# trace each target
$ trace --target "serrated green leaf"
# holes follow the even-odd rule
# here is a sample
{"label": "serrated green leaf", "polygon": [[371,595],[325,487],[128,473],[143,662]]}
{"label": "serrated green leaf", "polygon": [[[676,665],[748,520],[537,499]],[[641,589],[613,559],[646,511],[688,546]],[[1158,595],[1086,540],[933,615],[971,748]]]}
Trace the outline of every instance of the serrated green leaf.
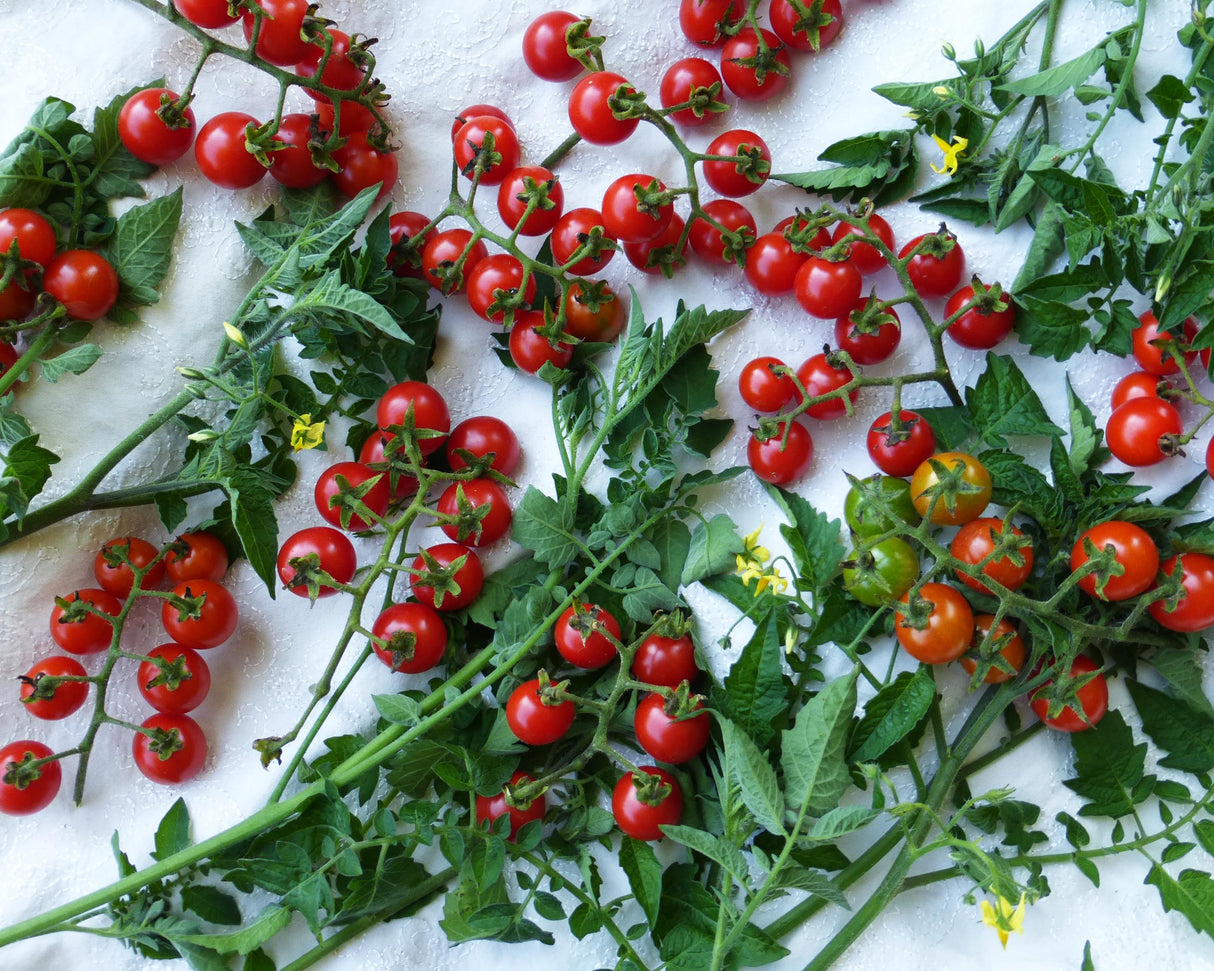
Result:
{"label": "serrated green leaf", "polygon": [[735,846],[723,838],[691,827],[679,825],[662,825],[662,831],[667,837],[721,865],[740,886],[749,886],[749,866],[742,852]]}
{"label": "serrated green leaf", "polygon": [[621,838],[618,856],[619,862],[628,880],[633,896],[645,915],[650,927],[655,928],[659,918],[662,897],[663,869],[651,846],[647,843],[626,836]]}
{"label": "serrated green leaf", "polygon": [[1132,813],[1136,804],[1141,800],[1138,788],[1142,781],[1147,747],[1145,743],[1134,744],[1131,731],[1118,711],[1107,712],[1095,727],[1071,734],[1071,742],[1076,754],[1075,766],[1076,778],[1064,780],[1065,785],[1086,801],[1079,811],[1080,816],[1104,816],[1116,818]]}
{"label": "serrated green leaf", "polygon": [[277,579],[276,561],[278,552],[277,521],[273,503],[275,498],[274,491],[267,487],[262,476],[253,469],[237,466],[222,485],[230,503],[232,523],[251,566],[273,596]]}
{"label": "serrated green leaf", "polygon": [[1171,648],[1157,648],[1144,658],[1168,683],[1180,698],[1192,709],[1214,720],[1214,707],[1204,692],[1204,654],[1194,650],[1178,650]]}
{"label": "serrated green leaf", "polygon": [[170,194],[130,208],[118,218],[115,230],[106,247],[106,254],[118,274],[121,286],[129,301],[139,305],[155,303],[157,289],[167,273],[181,217],[183,202],[182,189],[179,187]]}
{"label": "serrated green leaf", "polygon": [[1082,83],[1103,66],[1108,55],[1102,44],[1068,61],[1026,77],[1005,82],[997,86],[1000,90],[1031,97],[1056,97]]}
{"label": "serrated green leaf", "polygon": [[841,522],[825,515],[796,493],[765,484],[766,490],[787,517],[788,523],[781,525],[781,534],[788,544],[802,582],[815,591],[826,587],[834,577],[846,553],[841,538]]}
{"label": "serrated green leaf", "polygon": [[726,514],[720,513],[705,521],[699,521],[691,533],[690,544],[681,575],[681,581],[685,586],[701,580],[706,577],[731,571],[735,565],[735,556],[742,551],[743,545],[732,519]]}
{"label": "serrated green leaf", "polygon": [[1184,702],[1130,678],[1126,683],[1135,705],[1142,719],[1143,729],[1166,754],[1159,762],[1162,766],[1192,773],[1205,773],[1214,769],[1214,719],[1208,714],[1192,709]]}
{"label": "serrated green leaf", "polygon": [[99,346],[90,343],[74,346],[52,357],[40,359],[39,366],[41,377],[52,384],[56,383],[65,373],[80,374],[88,370],[103,354]]}
{"label": "serrated green leaf", "polygon": [[1007,446],[1006,436],[1061,435],[1061,431],[1050,419],[1039,397],[1012,358],[987,352],[986,369],[972,388],[967,389],[966,400],[974,423],[983,439],[995,446]]}
{"label": "serrated green leaf", "polygon": [[215,886],[199,884],[183,886],[181,897],[183,908],[193,913],[206,922],[223,926],[234,926],[242,923],[241,911],[235,899]]}
{"label": "serrated green leaf", "polygon": [[807,839],[821,841],[832,841],[843,835],[854,832],[866,826],[883,813],[879,810],[861,806],[839,806],[822,815],[805,833]]}
{"label": "serrated green leaf", "polygon": [[781,836],[785,831],[784,822],[785,804],[776,773],[767,757],[749,736],[728,719],[722,718],[720,721],[725,752],[730,774],[740,789],[742,801],[757,823],[769,832]]}
{"label": "serrated green leaf", "polygon": [[864,714],[854,732],[849,762],[873,762],[909,734],[928,713],[935,695],[934,681],[921,667],[914,672],[902,672],[865,704]]}
{"label": "serrated green leaf", "polygon": [[848,734],[855,709],[857,670],[853,669],[850,674],[831,682],[801,708],[792,727],[784,731],[781,755],[786,803],[791,807],[804,808],[808,815],[818,817],[833,809],[850,782],[845,754]]}
{"label": "serrated green leaf", "polygon": [[552,567],[573,561],[584,548],[574,529],[573,512],[568,503],[561,503],[541,492],[533,486],[529,486],[513,516],[512,535],[514,540],[534,553],[536,559]]}
{"label": "serrated green leaf", "polygon": [[1144,881],[1144,885],[1153,885],[1158,889],[1164,912],[1178,911],[1184,915],[1194,929],[1214,938],[1214,880],[1206,872],[1190,869],[1183,870],[1178,878],[1173,879],[1160,864],[1154,864]]}
{"label": "serrated green leaf", "polygon": [[1145,95],[1166,119],[1174,119],[1179,117],[1185,104],[1190,103],[1195,98],[1193,94],[1183,81],[1171,74],[1164,74]]}
{"label": "serrated green leaf", "polygon": [[714,687],[711,694],[713,706],[759,744],[764,745],[775,735],[777,718],[785,712],[788,702],[782,664],[783,648],[775,620],[769,613],[759,621],[754,634],[730,669],[720,688]]}
{"label": "serrated green leaf", "polygon": [[155,848],[151,855],[155,860],[162,860],[190,846],[190,814],[183,799],[178,798],[172,805],[162,818],[157,828],[154,839]]}
{"label": "serrated green leaf", "polygon": [[419,703],[406,695],[396,694],[387,695],[378,694],[372,696],[372,700],[381,717],[391,723],[408,726],[416,725],[419,721],[421,716],[421,708]]}

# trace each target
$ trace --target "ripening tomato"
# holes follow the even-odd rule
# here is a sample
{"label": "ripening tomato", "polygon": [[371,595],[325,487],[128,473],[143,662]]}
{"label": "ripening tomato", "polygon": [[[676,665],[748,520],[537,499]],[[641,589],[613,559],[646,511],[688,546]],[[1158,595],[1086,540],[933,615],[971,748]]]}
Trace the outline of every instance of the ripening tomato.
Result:
{"label": "ripening tomato", "polygon": [[1154,584],[1160,561],[1158,549],[1152,537],[1140,526],[1131,522],[1110,520],[1090,528],[1079,537],[1072,549],[1070,567],[1073,572],[1085,565],[1090,559],[1085,547],[1088,540],[1097,551],[1111,550],[1116,563],[1120,566],[1121,573],[1110,573],[1100,588],[1098,582],[1098,571],[1087,574],[1078,581],[1078,586],[1091,596],[1108,601],[1121,601],[1141,594]]}
{"label": "ripening tomato", "polygon": [[[989,638],[992,646],[1001,639],[1005,639],[999,653],[1002,660],[989,666],[982,683],[991,684],[1002,683],[1012,679],[1023,666],[1028,652],[1023,639],[1012,623],[1005,618],[994,624],[995,616],[991,614],[976,614],[974,620],[974,632],[970,651],[958,659],[962,667],[971,677],[977,671],[977,655]],[[1003,668],[1004,663],[1009,670]]]}
{"label": "ripening tomato", "polygon": [[1132,331],[1132,353],[1139,366],[1145,371],[1160,377],[1178,373],[1180,368],[1175,355],[1181,351],[1186,362],[1191,364],[1197,357],[1197,352],[1187,349],[1197,334],[1200,325],[1194,316],[1186,318],[1182,325],[1183,334],[1181,342],[1177,342],[1177,334],[1160,331],[1158,321],[1153,311],[1147,310],[1140,315],[1138,325]]}
{"label": "ripening tomato", "polygon": [[62,776],[62,771],[58,760],[46,762],[35,770],[28,770],[34,777],[15,778],[21,764],[50,757],[53,753],[49,747],[38,741],[26,740],[12,742],[0,748],[0,813],[17,816],[36,813],[50,804],[59,790]]}
{"label": "ripening tomato", "polygon": [[[542,793],[525,805],[516,805],[507,800],[506,791],[491,796],[477,795],[475,801],[475,814],[478,825],[486,823],[495,829],[494,824],[501,816],[508,816],[508,831],[507,840],[513,842],[524,825],[529,823],[543,820],[546,812],[546,796]],[[534,782],[532,776],[522,771],[516,771],[511,776],[509,786],[511,791]]]}
{"label": "ripening tomato", "polygon": [[595,669],[605,666],[617,657],[621,631],[620,624],[612,614],[604,608],[591,604],[579,604],[568,607],[560,616],[554,628],[554,639],[558,652],[570,663],[582,669]]}
{"label": "ripening tomato", "polygon": [[576,280],[569,284],[564,297],[565,321],[565,333],[582,341],[603,342],[613,342],[622,331],[628,317],[623,299],[604,284],[593,289]]}
{"label": "ripening tomato", "polygon": [[746,403],[757,412],[766,413],[778,412],[792,404],[797,399],[798,389],[791,375],[787,373],[777,373],[772,369],[787,367],[782,361],[772,356],[763,356],[752,359],[743,366],[738,382],[741,396]]}
{"label": "ripening tomato", "polygon": [[844,566],[843,579],[846,591],[858,601],[870,607],[881,607],[901,599],[919,578],[921,572],[918,555],[910,544],[896,536],[890,536],[853,554]]}
{"label": "ripening tomato", "polygon": [[945,584],[937,583],[925,583],[919,590],[915,600],[925,602],[929,609],[927,616],[921,620],[922,627],[915,626],[916,614],[914,606],[910,605],[910,593],[904,594],[900,601],[904,606],[898,608],[895,615],[895,632],[899,643],[906,652],[921,662],[929,664],[947,663],[958,659],[969,647],[974,632],[974,620],[972,608],[959,591]]}
{"label": "ripening tomato", "polygon": [[1181,590],[1175,608],[1169,609],[1167,599],[1152,602],[1148,609],[1152,617],[1162,626],[1171,630],[1186,632],[1202,631],[1214,624],[1214,558],[1199,552],[1183,552],[1170,558],[1162,564],[1162,572],[1169,577],[1174,575],[1178,567],[1181,571]]}
{"label": "ripening tomato", "polygon": [[663,838],[661,825],[676,825],[681,817],[683,808],[683,795],[678,783],[666,770],[651,766],[641,766],[640,772],[657,778],[657,784],[638,782],[631,771],[624,774],[614,787],[612,801],[613,815],[620,830],[634,839],[645,841],[655,841]]}
{"label": "ripening tomato", "polygon": [[[915,469],[911,482],[912,501],[922,517],[930,516],[931,522],[942,525],[961,525],[982,515],[990,501],[993,484],[988,470],[978,459],[965,453],[945,452],[930,456]],[[953,476],[957,476],[955,494],[949,495],[946,488],[938,488],[944,480],[953,481]]]}
{"label": "ripening tomato", "polygon": [[[979,517],[963,524],[952,541],[950,552],[961,563],[975,567],[993,553],[997,541],[996,536],[1004,533],[1004,521],[996,517]],[[986,562],[981,569],[981,574],[1010,590],[1018,589],[1028,578],[1032,571],[1034,560],[1032,546],[1028,545],[1018,550],[1017,554],[1009,553]],[[955,573],[960,581],[980,593],[992,594],[991,589],[982,581],[956,568]],[[1014,526],[1010,526],[1012,534],[1023,538],[1023,532]]]}
{"label": "ripening tomato", "polygon": [[372,636],[377,639],[372,645],[377,657],[393,671],[410,674],[423,673],[436,667],[444,656],[448,643],[448,632],[440,614],[427,604],[414,602],[401,602],[389,606],[379,614],[372,626]]}
{"label": "ripening tomato", "polygon": [[1183,433],[1183,423],[1179,412],[1173,404],[1161,398],[1149,395],[1132,398],[1114,409],[1106,425],[1106,439],[1109,449],[1116,458],[1127,465],[1141,467],[1158,464],[1178,450],[1178,437]]}
{"label": "ripening tomato", "polygon": [[84,680],[65,680],[54,684],[46,679],[59,678],[86,678],[88,672],[75,658],[53,655],[38,661],[21,677],[20,698],[26,710],[32,715],[44,720],[59,720],[69,716],[81,708],[86,702],[90,683]]}
{"label": "ripening tomato", "polygon": [[159,784],[177,784],[194,778],[204,767],[208,750],[207,739],[202,729],[189,715],[158,713],[145,720],[134,735],[133,750],[136,766],[145,777]]}
{"label": "ripening tomato", "polygon": [[877,474],[854,480],[844,499],[844,519],[851,533],[860,538],[870,538],[919,523],[921,518],[911,500],[909,483],[904,479],[892,476]]}
{"label": "ripening tomato", "polygon": [[1048,681],[1034,692],[1031,701],[1032,710],[1048,727],[1065,732],[1079,732],[1095,726],[1106,713],[1109,699],[1107,682],[1098,665],[1088,657],[1080,655],[1071,664],[1069,678],[1074,679],[1086,676],[1092,676],[1078,690],[1076,695],[1082,714],[1069,705],[1063,707],[1057,715],[1049,716],[1049,699],[1046,695],[1054,681]]}

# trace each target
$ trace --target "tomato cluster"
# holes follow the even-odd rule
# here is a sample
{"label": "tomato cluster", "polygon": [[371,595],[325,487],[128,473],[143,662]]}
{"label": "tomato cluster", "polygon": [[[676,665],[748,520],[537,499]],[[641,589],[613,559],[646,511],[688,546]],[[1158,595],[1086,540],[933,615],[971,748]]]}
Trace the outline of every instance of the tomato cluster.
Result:
{"label": "tomato cluster", "polygon": [[[78,589],[55,601],[48,629],[53,642],[68,655],[49,655],[37,661],[20,679],[20,696],[29,714],[48,721],[72,716],[86,704],[90,687],[108,677],[105,673],[90,675],[78,658],[113,654],[139,662],[134,681],[139,694],[156,711],[134,731],[133,746],[136,765],[147,778],[163,784],[187,781],[201,771],[207,755],[207,740],[200,726],[188,715],[206,699],[211,683],[210,667],[201,653],[225,643],[235,631],[239,613],[236,601],[222,583],[230,559],[222,541],[207,531],[184,533],[160,549],[140,537],[120,536],[104,544],[94,557],[93,570],[98,586]],[[61,772],[57,756],[37,742],[18,742],[47,762],[0,776],[0,812],[31,812],[48,805],[58,788]],[[117,643],[114,620],[133,608],[138,599],[159,600],[161,621],[168,640],[141,655]],[[167,581],[170,591],[159,590]]]}
{"label": "tomato cluster", "polygon": [[320,87],[300,86],[315,102],[315,111],[281,114],[266,124],[238,110],[218,113],[198,126],[187,97],[162,87],[139,90],[126,101],[118,117],[118,133],[125,147],[139,159],[161,167],[184,156],[192,146],[198,171],[210,182],[233,191],[252,187],[267,175],[288,188],[308,188],[328,179],[347,198],[378,184],[381,199],[395,187],[399,163],[372,105],[384,98],[368,69],[375,64],[365,41],[357,40],[317,16],[315,10],[300,0],[253,0],[237,14],[229,13],[225,4],[204,0],[191,0],[178,6],[183,17],[204,30],[218,29],[242,21],[245,38],[257,56],[275,66],[292,70],[301,82],[315,83]]}

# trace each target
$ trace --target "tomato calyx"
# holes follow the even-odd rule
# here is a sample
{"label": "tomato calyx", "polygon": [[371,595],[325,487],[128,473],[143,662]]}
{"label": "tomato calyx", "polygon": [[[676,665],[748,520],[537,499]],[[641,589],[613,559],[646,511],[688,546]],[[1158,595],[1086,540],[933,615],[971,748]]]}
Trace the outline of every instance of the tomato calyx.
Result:
{"label": "tomato calyx", "polygon": [[495,147],[496,140],[493,132],[485,130],[479,143],[471,139],[466,141],[471,153],[471,158],[465,165],[460,168],[460,173],[466,177],[475,181],[479,180],[485,173],[502,164],[504,157]]}
{"label": "tomato calyx", "polygon": [[723,81],[717,80],[706,86],[697,86],[693,87],[686,100],[661,110],[660,114],[667,116],[676,115],[682,112],[689,112],[698,120],[728,111],[730,106],[721,99],[723,88]]}
{"label": "tomato calyx", "polygon": [[662,776],[643,771],[632,772],[632,782],[636,800],[646,806],[655,807],[662,805],[674,790],[673,785],[666,781]]}
{"label": "tomato calyx", "polygon": [[727,61],[753,73],[755,82],[760,88],[770,74],[780,78],[788,78],[791,74],[789,67],[779,56],[788,48],[783,42],[773,45],[767,39],[765,30],[754,31],[755,54],[744,57],[732,57]]}
{"label": "tomato calyx", "polygon": [[972,296],[958,310],[954,316],[958,319],[968,311],[975,311],[981,315],[985,316],[1006,311],[1011,305],[1010,297],[998,282],[994,283],[989,286],[983,284],[976,274],[971,277]]}
{"label": "tomato calyx", "polygon": [[1093,727],[1104,712],[1099,712],[1094,719],[1089,714],[1081,696],[1082,690],[1091,682],[1105,679],[1104,669],[1096,664],[1083,665],[1083,670],[1068,663],[1058,665],[1058,674],[1031,693],[1031,699],[1036,704],[1045,701],[1045,722],[1063,717],[1070,716],[1086,727]]}
{"label": "tomato calyx", "polygon": [[964,497],[982,495],[984,491],[982,486],[967,479],[967,465],[962,462],[943,462],[932,456],[927,461],[930,467],[936,474],[937,482],[926,487],[919,495],[927,500],[924,517],[934,521],[936,506],[941,505],[950,516],[955,514]]}
{"label": "tomato calyx", "polygon": [[565,31],[566,50],[569,56],[591,72],[604,70],[601,50],[606,36],[590,34],[592,18],[584,17],[569,24]]}
{"label": "tomato calyx", "polygon": [[897,613],[900,626],[922,631],[928,630],[931,625],[931,620],[936,608],[936,603],[931,599],[922,595],[919,589],[911,589],[902,599]]}
{"label": "tomato calyx", "polygon": [[377,523],[382,519],[378,513],[364,502],[365,497],[383,481],[383,473],[378,473],[357,484],[352,483],[345,475],[339,473],[334,476],[335,493],[328,500],[329,509],[337,509],[340,524],[343,529],[350,529],[352,520],[356,517],[364,523]]}
{"label": "tomato calyx", "polygon": [[414,568],[409,569],[414,587],[421,586],[433,589],[434,607],[439,608],[448,597],[458,598],[463,591],[456,577],[468,559],[470,551],[464,553],[445,563],[437,558],[426,548],[422,548],[417,557],[422,560],[423,568],[419,570]]}
{"label": "tomato calyx", "polygon": [[629,84],[621,83],[607,99],[606,103],[616,121],[628,121],[645,117],[650,110],[645,94],[638,91]]}
{"label": "tomato calyx", "polygon": [[616,650],[620,650],[619,636],[606,620],[610,615],[605,613],[601,607],[576,600],[573,605],[573,612],[568,622],[568,628],[586,641],[596,634],[612,642]]}
{"label": "tomato calyx", "polygon": [[541,668],[536,674],[536,680],[538,684],[536,695],[541,704],[546,707],[559,707],[567,703],[577,701],[568,691],[570,682],[568,680],[554,681],[545,669]]}
{"label": "tomato calyx", "polygon": [[28,693],[23,690],[19,700],[24,704],[30,704],[39,701],[44,701],[53,699],[59,686],[66,682],[93,681],[91,678],[72,675],[55,675],[39,672],[32,678],[27,674],[18,675],[17,679],[20,684],[30,687]]}
{"label": "tomato calyx", "polygon": [[600,260],[604,254],[613,253],[619,249],[619,245],[611,236],[607,234],[604,225],[592,225],[587,232],[580,232],[576,234],[577,246],[566,261],[561,265],[560,269],[567,270],[585,260],[594,261]]}
{"label": "tomato calyx", "polygon": [[[938,230],[934,233],[927,233],[912,247],[900,254],[900,262],[904,265],[908,264],[915,256],[927,256],[937,259],[942,259],[958,245],[957,237],[949,230],[946,223],[941,222]],[[975,293],[979,289],[975,285]]]}
{"label": "tomato calyx", "polygon": [[0,785],[12,786],[19,790],[23,790],[41,778],[43,765],[55,760],[53,756],[39,758],[33,751],[26,751],[21,759],[9,761],[3,776],[0,780]]}
{"label": "tomato calyx", "polygon": [[996,683],[996,679],[1007,680],[1018,674],[1020,670],[1013,665],[1004,652],[1020,636],[1014,627],[1002,620],[996,622],[994,615],[975,615],[975,634],[973,645],[964,657],[973,661],[974,669],[971,675],[970,685],[972,689],[984,683]]}
{"label": "tomato calyx", "polygon": [[900,320],[892,307],[877,298],[875,286],[869,297],[849,313],[846,319],[851,337],[876,335],[883,328],[891,325],[900,326]]}
{"label": "tomato calyx", "polygon": [[172,658],[161,656],[148,657],[141,659],[156,665],[158,673],[142,686],[147,689],[163,686],[170,691],[176,691],[182,683],[193,679],[194,675],[188,668],[188,656],[183,652]]}
{"label": "tomato calyx", "polygon": [[391,667],[393,671],[414,660],[418,639],[417,634],[413,631],[402,629],[395,629],[388,638],[373,638],[374,643],[391,654],[392,663]]}
{"label": "tomato calyx", "polygon": [[[287,561],[287,565],[295,573],[285,584],[286,589],[296,593],[302,587],[306,592],[309,601],[314,601],[323,595],[322,591],[330,590],[344,586],[341,582],[334,578],[322,567],[320,554],[313,550],[301,556],[290,557]],[[180,620],[195,619],[200,615],[197,611],[188,616],[183,609]]]}
{"label": "tomato calyx", "polygon": [[1084,563],[1072,572],[1072,576],[1078,580],[1087,577],[1093,577],[1095,595],[1104,600],[1107,583],[1126,574],[1126,567],[1118,558],[1118,548],[1112,543],[1107,543],[1102,547],[1097,547],[1089,536],[1083,535],[1082,546],[1086,559]]}
{"label": "tomato calyx", "polygon": [[456,506],[456,512],[452,514],[438,512],[434,513],[436,526],[453,526],[456,534],[453,538],[458,542],[479,545],[483,530],[483,521],[492,511],[491,503],[475,503],[467,497],[462,482],[456,482],[454,495]]}
{"label": "tomato calyx", "polygon": [[743,142],[732,155],[707,155],[703,157],[704,161],[725,162],[733,163],[733,167],[737,174],[758,186],[764,184],[771,169],[771,162],[766,156],[763,147]]}
{"label": "tomato calyx", "polygon": [[803,254],[820,253],[830,245],[830,236],[827,227],[835,221],[835,216],[826,206],[814,211],[798,209],[781,232],[794,252]]}
{"label": "tomato calyx", "polygon": [[789,0],[790,4],[797,13],[792,25],[792,33],[804,34],[813,52],[819,52],[822,43],[821,34],[839,19],[823,9],[826,0]]}
{"label": "tomato calyx", "polygon": [[138,734],[143,734],[148,738],[147,751],[156,755],[160,762],[166,762],[176,753],[182,750],[185,746],[183,734],[176,728],[153,727],[149,729],[140,729]]}

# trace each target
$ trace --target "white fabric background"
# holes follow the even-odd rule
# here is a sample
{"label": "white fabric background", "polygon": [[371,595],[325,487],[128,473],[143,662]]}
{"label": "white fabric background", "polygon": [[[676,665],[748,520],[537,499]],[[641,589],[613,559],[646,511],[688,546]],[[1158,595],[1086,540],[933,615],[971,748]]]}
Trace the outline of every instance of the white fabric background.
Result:
{"label": "white fabric background", "polygon": [[[115,872],[107,841],[115,827],[136,864],[146,862],[155,823],[179,793],[187,797],[198,837],[212,834],[259,807],[275,780],[248,749],[252,739],[281,731],[293,721],[341,623],[342,606],[270,598],[243,564],[230,575],[243,611],[237,636],[210,656],[216,685],[198,716],[214,746],[204,775],[181,789],[156,787],[134,770],[125,733],[102,732],[84,806],[70,807],[70,767],[59,800],[36,818],[0,819],[0,922],[11,923],[110,881]],[[208,361],[221,324],[252,280],[254,269],[232,226],[257,215],[273,198],[275,183],[236,193],[217,191],[199,178],[188,156],[148,181],[153,196],[185,184],[185,217],[164,299],[136,327],[98,327],[105,358],[86,375],[21,391],[21,405],[48,447],[62,455],[49,492],[73,481],[130,426],[177,390],[174,366]],[[547,5],[536,0],[465,0],[459,3],[336,0],[320,9],[344,29],[373,36],[403,143],[393,206],[435,212],[447,195],[449,118],[468,103],[494,102],[506,109],[518,125],[525,161],[537,162],[567,134],[566,85],[538,82],[525,70],[519,49],[523,30]],[[1030,909],[1021,935],[1004,952],[956,883],[902,896],[838,964],[847,971],[885,968],[893,958],[906,970],[1078,968],[1085,939],[1091,939],[1097,968],[1197,967],[1214,961],[1214,949],[1175,914],[1163,915],[1155,889],[1140,886],[1146,866],[1135,859],[1103,865],[1100,892],[1071,869],[1048,873],[1055,893]],[[779,172],[810,168],[823,147],[842,136],[901,124],[899,110],[868,91],[874,83],[948,76],[938,47],[950,40],[964,57],[975,35],[992,40],[1032,6],[1026,1],[845,0],[847,32],[820,57],[796,56],[791,90],[770,104],[743,107],[688,138],[698,148],[727,127],[751,127],[767,138]],[[7,83],[0,104],[0,140],[14,136],[43,95],[55,94],[88,111],[131,85],[161,76],[180,89],[193,63],[195,43],[129,1],[0,0]],[[613,286],[635,285],[650,317],[671,315],[678,296],[720,307],[752,306],[752,316],[713,346],[724,412],[740,427],[712,459],[717,468],[744,462],[746,412],[732,383],[741,364],[757,353],[774,353],[795,366],[829,335],[791,300],[756,296],[736,275],[690,266],[673,282],[645,278],[620,256],[605,273]],[[6,645],[0,675],[11,680],[51,648],[45,625],[53,596],[92,583],[91,558],[104,539],[129,532],[165,539],[152,513],[136,510],[77,519],[0,553],[0,626]],[[499,366],[489,351],[485,325],[454,299],[444,315],[439,358],[431,376],[457,417],[496,413],[524,433],[520,486],[548,487],[553,467],[544,388]],[[321,965],[324,969],[454,968],[475,960],[506,969],[611,966],[611,943],[560,938],[557,948],[472,944],[450,949],[432,908],[420,917],[380,927]],[[585,0],[578,6],[606,36],[607,64],[653,94],[666,64],[695,52],[679,31],[673,0]],[[623,171],[639,170],[674,179],[681,168],[661,138],[644,129],[620,147],[579,147],[560,168],[568,206],[596,205],[606,184]],[[1062,737],[1043,735],[973,783],[975,789],[1011,784],[1042,806],[1045,825],[1076,802],[1060,783],[1068,774],[1070,747]],[[887,401],[871,394],[855,420],[814,427],[818,458],[801,491],[836,516],[845,486],[840,469],[869,472],[862,434]],[[98,959],[117,971],[152,966],[114,943],[61,935],[0,951],[0,969],[78,968]],[[250,69],[216,58],[203,72],[194,108],[200,121],[221,110],[241,109],[263,117],[273,106],[275,89]],[[1057,59],[1070,57],[1131,15],[1109,0],[1072,0],[1065,12]],[[1026,237],[957,227],[973,270],[1009,283],[1019,265]],[[39,724],[19,708],[15,687],[0,693],[0,741],[34,736],[60,748],[74,744],[85,717]],[[1170,63],[1183,74],[1172,35],[1188,12],[1183,0],[1156,0],[1142,57],[1144,78]],[[1105,154],[1131,186],[1149,171],[1152,129],[1129,124],[1109,130]],[[1068,362],[1072,381],[1103,421],[1112,383],[1130,368],[1121,361],[1083,357]],[[367,724],[371,694],[394,688],[386,670],[372,664],[331,723],[332,734]],[[776,514],[750,476],[716,503],[776,537]],[[313,522],[311,480],[331,456],[305,455],[303,484],[281,504],[282,533]],[[795,189],[773,186],[746,201],[764,230],[807,199]],[[845,915],[837,911],[787,942],[794,952],[779,968],[800,969]],[[1064,368],[1019,353],[1019,361],[1059,417]],[[885,211],[899,241],[933,228],[937,220],[902,204]],[[151,442],[116,478],[171,462],[180,442]],[[1192,455],[1141,479],[1175,484],[1199,471],[1204,438]],[[143,710],[133,688],[113,691],[116,714],[141,721]],[[941,675],[953,711],[964,703],[964,676],[948,671]],[[973,380],[980,355],[951,349],[958,376]],[[908,336],[894,366],[909,368],[924,349]],[[147,616],[134,625],[134,635],[157,644],[157,625]],[[719,616],[707,601],[700,619],[710,632]],[[505,542],[491,553],[490,564],[511,555]],[[730,658],[707,644],[722,671]],[[293,93],[289,108],[304,110],[304,96]]]}

